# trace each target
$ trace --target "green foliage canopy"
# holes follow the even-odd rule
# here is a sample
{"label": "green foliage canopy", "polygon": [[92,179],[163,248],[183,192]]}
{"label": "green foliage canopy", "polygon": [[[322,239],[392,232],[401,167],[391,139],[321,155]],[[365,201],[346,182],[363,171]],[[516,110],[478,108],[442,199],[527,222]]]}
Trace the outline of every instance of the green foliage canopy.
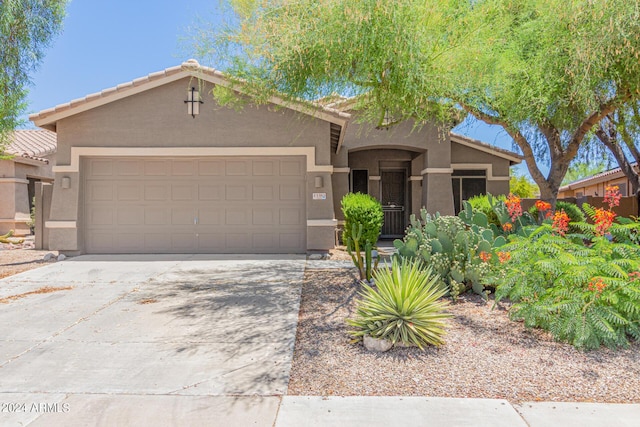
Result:
{"label": "green foliage canopy", "polygon": [[27,94],[27,87],[30,82],[29,76],[37,67],[43,58],[45,49],[49,46],[54,36],[61,31],[67,0],[2,0],[0,6],[0,152],[7,140],[7,136],[19,123],[19,117],[26,107],[25,99]]}

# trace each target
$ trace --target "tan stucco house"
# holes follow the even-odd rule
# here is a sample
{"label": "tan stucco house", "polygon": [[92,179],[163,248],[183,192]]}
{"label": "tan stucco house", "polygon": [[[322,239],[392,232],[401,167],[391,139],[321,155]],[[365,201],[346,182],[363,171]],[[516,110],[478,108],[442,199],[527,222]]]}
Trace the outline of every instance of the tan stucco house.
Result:
{"label": "tan stucco house", "polygon": [[35,195],[35,183],[39,181],[52,183],[54,176],[52,168],[55,163],[56,143],[56,133],[46,130],[16,130],[10,136],[10,140],[4,150],[5,160],[0,159],[0,234],[4,234],[11,230],[18,236],[30,235],[30,215],[33,199]]}
{"label": "tan stucco house", "polygon": [[488,191],[497,195],[508,192],[510,166],[522,161],[519,155],[427,125],[415,130],[410,122],[383,131],[356,124],[347,103],[332,105],[287,103],[273,97],[270,104],[250,105],[239,111],[217,105],[209,93],[215,85],[231,85],[222,73],[191,60],[182,64],[30,116],[37,126],[56,132],[58,145],[55,181],[48,227],[50,248],[69,254],[92,253],[299,253],[328,250],[334,246],[341,217],[340,200],[348,191],[365,191],[380,199],[385,208],[385,237],[402,235],[410,213],[417,213],[423,205],[430,211],[453,214],[463,198]]}
{"label": "tan stucco house", "polygon": [[[621,196],[626,197],[630,195],[631,188],[631,184],[626,176],[619,167],[617,167],[570,183],[559,188],[558,198],[566,198],[570,197],[581,198],[587,196],[604,197],[606,187],[611,186],[618,186]],[[634,163],[632,166],[638,172],[638,165]]]}

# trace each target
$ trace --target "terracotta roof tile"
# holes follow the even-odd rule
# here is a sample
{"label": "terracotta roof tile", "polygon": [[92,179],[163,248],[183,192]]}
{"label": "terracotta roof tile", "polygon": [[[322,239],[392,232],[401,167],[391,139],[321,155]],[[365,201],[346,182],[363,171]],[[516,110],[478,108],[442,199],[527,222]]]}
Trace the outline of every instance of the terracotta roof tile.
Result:
{"label": "terracotta roof tile", "polygon": [[48,163],[44,157],[55,153],[57,148],[57,139],[55,133],[47,130],[16,130],[11,136],[10,141],[6,149],[6,153],[21,157],[42,161]]}

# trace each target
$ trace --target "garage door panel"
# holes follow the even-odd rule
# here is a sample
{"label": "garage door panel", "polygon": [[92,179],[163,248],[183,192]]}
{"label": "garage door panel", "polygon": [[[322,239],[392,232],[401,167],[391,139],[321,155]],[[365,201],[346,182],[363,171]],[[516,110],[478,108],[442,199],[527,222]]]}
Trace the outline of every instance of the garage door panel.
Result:
{"label": "garage door panel", "polygon": [[214,253],[219,252],[224,252],[226,242],[224,233],[220,232],[221,233],[198,233],[198,247],[200,251],[205,252],[210,252]]}
{"label": "garage door panel", "polygon": [[142,167],[143,161],[139,160],[121,160],[113,162],[114,166],[115,173],[117,177],[134,177],[142,175]]}
{"label": "garage door panel", "polygon": [[249,224],[249,213],[246,211],[249,209],[239,209],[227,208],[225,214],[225,225],[234,226],[242,225],[247,227]]}
{"label": "garage door panel", "polygon": [[112,184],[98,181],[89,181],[86,186],[86,197],[91,201],[113,201],[114,193]]}
{"label": "garage door panel", "polygon": [[143,184],[139,182],[118,182],[114,183],[116,190],[116,199],[119,201],[131,201],[136,202],[140,200],[142,196],[143,192]]}
{"label": "garage door panel", "polygon": [[169,184],[155,183],[145,183],[144,188],[144,201],[165,201],[169,200],[170,188]]}
{"label": "garage door panel", "polygon": [[303,233],[279,233],[280,243],[280,247],[292,249],[300,247],[303,242]]}
{"label": "garage door panel", "polygon": [[293,201],[299,201],[303,199],[303,189],[301,185],[297,184],[280,184],[280,200]]}
{"label": "garage door panel", "polygon": [[196,192],[196,188],[194,184],[172,184],[171,187],[171,199],[174,201],[187,201],[189,202],[197,200],[195,196]]}
{"label": "garage door panel", "polygon": [[253,176],[274,176],[276,171],[276,164],[275,166],[276,160],[257,160],[253,162]]}
{"label": "garage door panel", "polygon": [[113,163],[111,160],[101,159],[92,159],[88,162],[90,162],[90,167],[92,175],[98,177],[111,177],[113,174]]}
{"label": "garage door panel", "polygon": [[227,160],[225,167],[225,176],[248,176],[250,169],[250,165],[248,160]]}
{"label": "garage door panel", "polygon": [[252,214],[253,218],[252,223],[254,225],[259,225],[263,226],[268,225],[277,225],[277,218],[274,218],[276,213],[272,210],[253,210]]}
{"label": "garage door panel", "polygon": [[246,201],[251,200],[251,190],[250,185],[246,184],[227,184],[225,187],[225,200],[230,201]]}
{"label": "garage door panel", "polygon": [[211,226],[209,225],[217,226],[222,225],[221,218],[223,217],[224,213],[223,209],[219,208],[212,207],[210,208],[200,208],[198,214],[198,223],[203,226]]}
{"label": "garage door panel", "polygon": [[172,176],[181,176],[183,177],[194,176],[197,170],[197,162],[194,160],[173,160],[171,168]]}
{"label": "garage door panel", "polygon": [[242,158],[222,157],[173,159],[117,158],[87,159],[83,162],[84,191],[84,211],[82,224],[86,251],[90,253],[277,253],[304,252],[306,240],[305,187],[305,158],[250,157]]}
{"label": "garage door panel", "polygon": [[145,218],[144,225],[161,226],[167,226],[171,224],[171,210],[167,208],[159,208],[155,206],[145,207]]}
{"label": "garage door panel", "polygon": [[95,207],[89,208],[87,211],[87,217],[88,222],[95,226],[110,226],[114,225],[114,210],[111,206],[105,205],[100,205]]}
{"label": "garage door panel", "polygon": [[245,232],[245,233],[238,232],[236,233],[226,233],[225,237],[226,245],[226,249],[232,251],[246,252],[252,249],[251,242],[251,235]]}
{"label": "garage door panel", "polygon": [[144,160],[144,176],[153,176],[157,177],[164,176],[170,176],[170,170],[169,166],[171,161],[165,160]]}
{"label": "garage door panel", "polygon": [[196,215],[194,209],[190,207],[176,207],[171,210],[171,225],[195,225],[196,219]]}
{"label": "garage door panel", "polygon": [[144,206],[126,205],[122,205],[117,208],[116,215],[116,225],[121,226],[126,226],[133,225],[137,226],[144,225],[144,216],[145,218]]}
{"label": "garage door panel", "polygon": [[223,184],[200,184],[198,187],[198,199],[201,201],[218,201],[223,199],[224,189]]}
{"label": "garage door panel", "polygon": [[277,190],[278,186],[276,185],[253,185],[252,192],[253,190],[253,201],[274,201],[274,194],[277,194]]}
{"label": "garage door panel", "polygon": [[215,160],[200,160],[198,163],[198,171],[200,176],[225,176],[225,161],[217,159]]}

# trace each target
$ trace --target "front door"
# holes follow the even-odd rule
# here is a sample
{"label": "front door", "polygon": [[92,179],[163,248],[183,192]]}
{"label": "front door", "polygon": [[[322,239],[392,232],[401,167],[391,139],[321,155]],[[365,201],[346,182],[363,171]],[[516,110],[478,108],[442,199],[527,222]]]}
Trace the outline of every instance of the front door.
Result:
{"label": "front door", "polygon": [[381,200],[384,217],[384,222],[381,234],[381,238],[398,238],[403,236],[405,228],[406,214],[406,185],[407,181],[406,176],[406,169],[397,170],[381,170]]}

